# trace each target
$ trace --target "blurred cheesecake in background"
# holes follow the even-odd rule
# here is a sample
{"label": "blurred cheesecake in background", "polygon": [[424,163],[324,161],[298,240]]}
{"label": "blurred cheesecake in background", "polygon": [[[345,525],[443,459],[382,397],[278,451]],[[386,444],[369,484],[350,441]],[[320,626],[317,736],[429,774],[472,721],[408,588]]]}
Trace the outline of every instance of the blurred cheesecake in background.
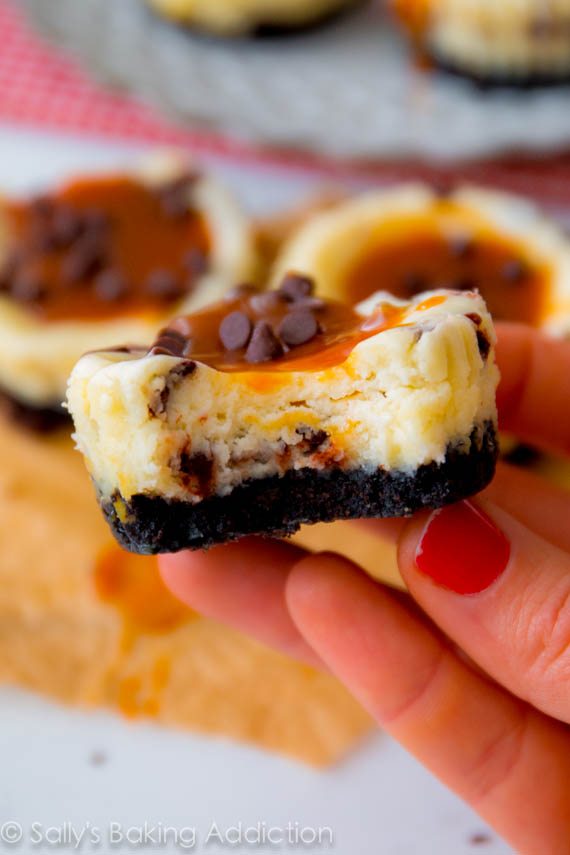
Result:
{"label": "blurred cheesecake in background", "polygon": [[345,11],[362,4],[362,0],[146,0],[149,6],[168,19],[180,24],[222,36],[261,35],[283,34],[314,27]]}
{"label": "blurred cheesecake in background", "polygon": [[570,331],[570,242],[559,227],[548,219],[531,203],[510,195],[467,187],[443,195],[424,185],[405,185],[388,190],[372,192],[341,203],[310,218],[293,233],[276,260],[272,280],[275,286],[287,271],[302,271],[319,282],[319,295],[356,304],[381,288],[405,300],[430,289],[447,288],[463,291],[479,290],[495,320],[521,321],[560,335]]}
{"label": "blurred cheesecake in background", "polygon": [[68,375],[74,363],[86,351],[122,342],[144,343],[152,341],[158,329],[174,314],[195,310],[211,300],[219,299],[235,281],[250,276],[254,267],[253,243],[248,221],[222,187],[177,157],[158,155],[130,173],[79,177],[48,193],[30,199],[0,199],[0,391],[23,416],[27,415],[47,425],[59,419]]}
{"label": "blurred cheesecake in background", "polygon": [[570,79],[570,0],[501,0],[494,2],[487,0],[392,0],[397,15],[406,28],[419,55],[437,66],[469,77],[482,84],[510,84],[526,86],[554,83]]}

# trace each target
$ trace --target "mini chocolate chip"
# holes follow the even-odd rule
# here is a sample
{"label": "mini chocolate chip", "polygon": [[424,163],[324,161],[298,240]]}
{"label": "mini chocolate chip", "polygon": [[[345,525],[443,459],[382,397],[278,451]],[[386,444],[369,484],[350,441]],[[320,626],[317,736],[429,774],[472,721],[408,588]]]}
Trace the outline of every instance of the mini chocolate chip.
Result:
{"label": "mini chocolate chip", "polygon": [[30,207],[32,214],[43,219],[51,217],[55,207],[55,202],[49,195],[40,195],[33,198],[30,203]]}
{"label": "mini chocolate chip", "polygon": [[84,228],[81,219],[75,211],[67,206],[60,205],[55,208],[51,223],[51,235],[54,245],[59,248],[65,248],[70,246],[79,236]]}
{"label": "mini chocolate chip", "polygon": [[101,236],[107,232],[111,224],[109,216],[104,210],[97,208],[90,208],[83,211],[81,215],[83,226],[87,231],[95,236]]}
{"label": "mini chocolate chip", "polygon": [[263,314],[272,310],[283,304],[284,302],[288,302],[286,297],[278,291],[268,291],[263,293],[255,294],[250,299],[250,305],[253,310],[259,314]]}
{"label": "mini chocolate chip", "polygon": [[322,429],[316,430],[306,425],[302,425],[296,428],[296,433],[303,437],[302,449],[308,453],[315,453],[329,438],[329,434]]}
{"label": "mini chocolate chip", "polygon": [[487,336],[483,331],[478,329],[476,333],[478,346],[481,357],[484,362],[487,358],[491,347],[490,342]]}
{"label": "mini chocolate chip", "polygon": [[171,392],[177,387],[181,380],[190,375],[196,370],[196,363],[192,361],[188,360],[177,365],[168,372],[165,379],[165,384],[162,390],[154,396],[153,400],[148,404],[148,409],[151,414],[156,417],[163,415],[166,411]]}
{"label": "mini chocolate chip", "polygon": [[283,348],[281,343],[274,333],[270,325],[265,321],[258,321],[254,327],[248,347],[245,356],[247,362],[254,363],[259,363],[268,361],[280,357],[283,353]]}
{"label": "mini chocolate chip", "polygon": [[313,296],[308,297],[300,299],[295,301],[295,308],[311,310],[312,311],[317,311],[321,310],[325,308],[326,304],[325,300]]}
{"label": "mini chocolate chip", "polygon": [[190,491],[203,497],[207,496],[211,492],[213,476],[213,460],[205,454],[201,452],[192,453],[187,450],[183,450],[178,458],[177,465],[179,475],[183,483]]}
{"label": "mini chocolate chip", "polygon": [[58,244],[53,232],[49,223],[36,222],[31,225],[29,236],[29,245],[34,253],[45,253],[50,252],[57,248]]}
{"label": "mini chocolate chip", "polygon": [[477,286],[474,280],[469,277],[464,277],[459,279],[453,283],[453,290],[462,291],[460,292],[469,291],[477,291]]}
{"label": "mini chocolate chip", "polygon": [[15,300],[23,302],[36,302],[42,299],[46,293],[45,285],[37,275],[27,272],[22,272],[16,276],[11,285],[11,295]]}
{"label": "mini chocolate chip", "polygon": [[529,269],[527,265],[524,261],[518,259],[514,259],[504,263],[502,270],[502,275],[505,280],[511,283],[517,284],[525,280],[529,274]]}
{"label": "mini chocolate chip", "polygon": [[318,323],[313,314],[309,311],[298,310],[290,313],[283,320],[279,328],[279,334],[283,342],[290,347],[298,346],[306,343],[312,339],[318,333]]}
{"label": "mini chocolate chip", "polygon": [[164,328],[159,334],[154,346],[150,350],[150,355],[169,355],[179,357],[186,355],[187,345],[187,338],[182,334],[171,328]]}
{"label": "mini chocolate chip", "polygon": [[314,283],[313,278],[292,272],[285,275],[279,287],[280,292],[292,301],[313,295],[314,289]]}
{"label": "mini chocolate chip", "polygon": [[482,323],[482,319],[480,315],[477,313],[467,313],[466,316],[469,319],[477,326],[478,326]]}
{"label": "mini chocolate chip", "polygon": [[162,185],[158,190],[158,194],[163,212],[168,218],[179,219],[191,213],[191,198],[190,194],[192,186],[197,177],[190,174],[184,174]]}
{"label": "mini chocolate chip", "polygon": [[492,837],[489,833],[485,832],[476,832],[469,836],[469,843],[473,846],[484,846],[492,843]]}
{"label": "mini chocolate chip", "polygon": [[184,255],[183,262],[185,268],[191,275],[196,277],[201,276],[208,272],[209,266],[209,260],[207,254],[197,248],[189,249]]}
{"label": "mini chocolate chip", "polygon": [[66,256],[62,264],[61,275],[65,282],[69,284],[76,284],[100,271],[104,264],[106,254],[99,240],[94,240],[90,235],[86,235],[76,242]]}
{"label": "mini chocolate chip", "polygon": [[464,259],[471,257],[475,249],[475,242],[472,236],[465,234],[457,234],[450,237],[449,242],[449,247],[452,254],[455,258]]}
{"label": "mini chocolate chip", "polygon": [[101,272],[96,278],[94,284],[96,296],[101,300],[107,302],[112,302],[120,299],[125,296],[128,290],[128,284],[125,277],[120,271],[110,268]]}
{"label": "mini chocolate chip", "polygon": [[172,299],[180,296],[183,292],[183,286],[174,273],[167,269],[156,269],[147,275],[146,284],[146,290],[153,296],[163,299]]}
{"label": "mini chocolate chip", "polygon": [[252,324],[250,319],[244,312],[238,311],[233,311],[223,318],[220,324],[219,331],[219,337],[226,350],[233,351],[246,347],[251,335],[252,329]]}
{"label": "mini chocolate chip", "polygon": [[412,297],[429,289],[429,281],[421,273],[409,272],[403,278],[403,285],[404,295],[407,297]]}

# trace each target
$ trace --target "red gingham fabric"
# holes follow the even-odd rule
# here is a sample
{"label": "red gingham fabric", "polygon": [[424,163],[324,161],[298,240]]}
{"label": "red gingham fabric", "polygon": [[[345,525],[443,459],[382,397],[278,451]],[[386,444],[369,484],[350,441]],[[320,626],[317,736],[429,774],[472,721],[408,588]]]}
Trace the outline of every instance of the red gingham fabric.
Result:
{"label": "red gingham fabric", "polygon": [[434,166],[416,161],[383,159],[373,163],[340,162],[296,151],[268,151],[222,135],[191,128],[182,128],[162,120],[150,108],[131,97],[106,90],[91,81],[75,62],[41,40],[29,27],[21,11],[9,0],[0,0],[0,120],[28,127],[128,141],[139,141],[188,147],[197,154],[204,153],[241,160],[253,164],[309,170],[330,177],[360,177],[377,182],[424,179],[443,183],[460,179],[494,185],[535,197],[547,204],[559,207],[570,207],[570,151],[538,157],[521,155],[448,166]]}

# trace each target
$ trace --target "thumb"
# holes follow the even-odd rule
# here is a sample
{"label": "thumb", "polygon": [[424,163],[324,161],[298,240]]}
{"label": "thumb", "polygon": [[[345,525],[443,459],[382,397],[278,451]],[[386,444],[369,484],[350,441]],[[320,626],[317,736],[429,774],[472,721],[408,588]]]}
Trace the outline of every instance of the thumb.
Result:
{"label": "thumb", "polygon": [[495,680],[539,709],[563,721],[570,722],[570,558],[567,553],[542,538],[498,507],[489,503],[462,502],[411,520],[400,535],[398,557],[401,572],[413,597],[440,628]]}

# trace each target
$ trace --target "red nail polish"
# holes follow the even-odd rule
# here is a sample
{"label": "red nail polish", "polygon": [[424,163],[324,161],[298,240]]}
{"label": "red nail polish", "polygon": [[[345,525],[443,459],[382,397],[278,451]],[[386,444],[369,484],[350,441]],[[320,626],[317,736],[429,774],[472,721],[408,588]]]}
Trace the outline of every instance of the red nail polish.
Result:
{"label": "red nail polish", "polygon": [[457,593],[466,595],[478,593],[489,587],[505,570],[510,556],[510,544],[505,536],[488,516],[468,500],[434,512],[428,522],[417,549],[415,559],[418,570],[432,579],[437,585]]}

